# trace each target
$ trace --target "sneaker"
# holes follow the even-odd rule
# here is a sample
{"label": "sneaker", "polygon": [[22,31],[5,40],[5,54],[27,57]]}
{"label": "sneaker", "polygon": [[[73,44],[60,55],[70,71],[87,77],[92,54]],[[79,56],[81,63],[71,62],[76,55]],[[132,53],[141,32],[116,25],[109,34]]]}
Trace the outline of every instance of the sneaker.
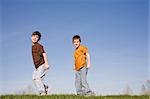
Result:
{"label": "sneaker", "polygon": [[91,92],[91,95],[93,96],[97,95],[93,92]]}
{"label": "sneaker", "polygon": [[48,93],[48,85],[47,87],[44,83],[45,92],[46,96]]}
{"label": "sneaker", "polygon": [[76,94],[79,96],[84,96],[84,94]]}
{"label": "sneaker", "polygon": [[86,93],[85,95],[86,96],[84,97],[95,96],[95,93],[91,91],[90,91]]}
{"label": "sneaker", "polygon": [[40,93],[40,96],[45,96],[47,94],[45,93]]}

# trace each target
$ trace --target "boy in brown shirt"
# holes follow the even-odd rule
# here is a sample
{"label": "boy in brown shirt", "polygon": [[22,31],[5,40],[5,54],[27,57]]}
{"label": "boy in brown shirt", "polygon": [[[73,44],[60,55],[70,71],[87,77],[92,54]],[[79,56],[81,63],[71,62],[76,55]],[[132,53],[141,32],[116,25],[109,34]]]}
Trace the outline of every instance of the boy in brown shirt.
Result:
{"label": "boy in brown shirt", "polygon": [[35,67],[35,70],[34,70],[32,78],[35,85],[38,90],[38,91],[40,95],[46,95],[48,91],[48,86],[45,84],[44,84],[43,80],[47,70],[49,69],[49,66],[47,56],[42,45],[38,43],[40,42],[39,41],[41,37],[41,33],[38,31],[34,31],[36,32],[33,32],[31,37],[32,43],[32,56]]}

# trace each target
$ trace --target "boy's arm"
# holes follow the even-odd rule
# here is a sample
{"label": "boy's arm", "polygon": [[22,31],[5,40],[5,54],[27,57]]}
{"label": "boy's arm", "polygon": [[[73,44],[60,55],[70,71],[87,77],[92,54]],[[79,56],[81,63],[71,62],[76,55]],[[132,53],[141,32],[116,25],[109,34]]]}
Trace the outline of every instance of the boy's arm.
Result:
{"label": "boy's arm", "polygon": [[73,65],[73,70],[75,70],[75,65]]}
{"label": "boy's arm", "polygon": [[89,53],[86,53],[87,61],[87,68],[90,68],[90,57]]}
{"label": "boy's arm", "polygon": [[45,68],[48,69],[49,69],[48,59],[46,53],[43,53],[43,57],[45,62]]}

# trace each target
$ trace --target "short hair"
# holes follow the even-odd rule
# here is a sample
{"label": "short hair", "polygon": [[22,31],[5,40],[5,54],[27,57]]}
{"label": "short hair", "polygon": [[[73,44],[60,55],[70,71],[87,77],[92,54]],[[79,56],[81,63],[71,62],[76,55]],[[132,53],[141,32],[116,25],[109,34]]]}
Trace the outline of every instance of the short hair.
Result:
{"label": "short hair", "polygon": [[41,33],[39,31],[35,31],[32,33],[32,37],[34,35],[38,35],[39,38],[37,42],[41,39]]}
{"label": "short hair", "polygon": [[75,35],[74,37],[73,35],[72,41],[73,43],[75,39],[79,39],[80,43],[81,41],[81,39],[79,35]]}

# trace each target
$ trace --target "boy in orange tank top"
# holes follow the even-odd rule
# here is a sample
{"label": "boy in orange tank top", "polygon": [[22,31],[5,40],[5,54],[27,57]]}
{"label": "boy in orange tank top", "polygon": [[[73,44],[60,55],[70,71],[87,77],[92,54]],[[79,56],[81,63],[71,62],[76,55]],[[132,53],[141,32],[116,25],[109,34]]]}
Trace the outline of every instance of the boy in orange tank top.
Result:
{"label": "boy in orange tank top", "polygon": [[89,87],[89,86],[87,82],[87,78],[88,68],[90,68],[90,56],[88,52],[88,48],[84,46],[80,45],[81,41],[81,39],[79,35],[75,35],[74,37],[73,35],[72,41],[75,47],[74,56],[74,62],[75,60],[74,66],[75,72],[76,70],[75,77],[75,84],[77,95],[90,96],[94,95],[96,94],[92,91],[91,90]]}

